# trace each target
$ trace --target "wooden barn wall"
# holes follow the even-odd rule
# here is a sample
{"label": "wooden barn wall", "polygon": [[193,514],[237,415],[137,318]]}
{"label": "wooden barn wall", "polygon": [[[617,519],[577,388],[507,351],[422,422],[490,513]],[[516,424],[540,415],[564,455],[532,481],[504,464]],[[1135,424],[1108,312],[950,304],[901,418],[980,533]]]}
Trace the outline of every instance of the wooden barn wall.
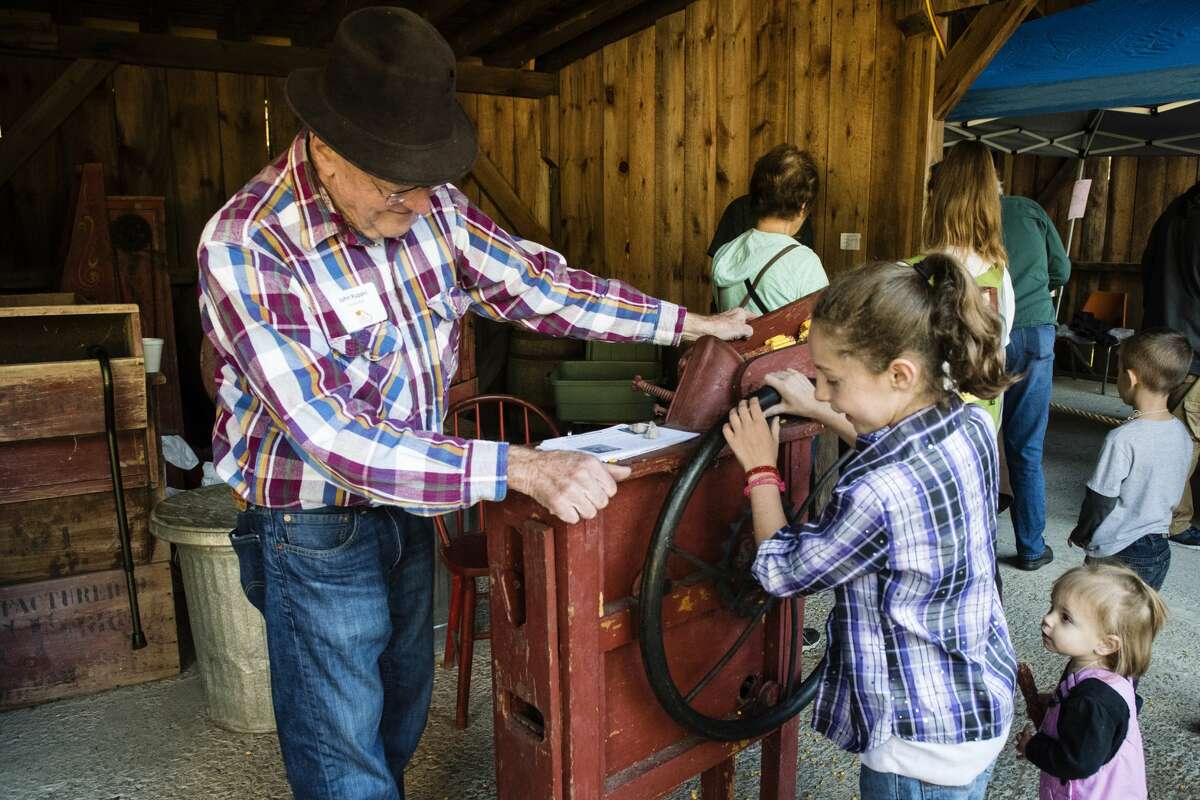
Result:
{"label": "wooden barn wall", "polygon": [[[844,271],[869,257],[896,257],[914,253],[927,151],[940,151],[941,140],[928,141],[934,47],[929,39],[904,39],[895,25],[896,4],[879,0],[698,0],[646,30],[611,45],[561,71],[559,117],[562,238],[569,260],[700,311],[708,308],[711,294],[707,248],[724,205],[746,191],[754,161],[777,143],[790,141],[809,150],[817,163],[822,184],[813,214],[815,248],[831,274]],[[842,231],[862,234],[861,251],[841,251],[837,245]]]}
{"label": "wooden barn wall", "polygon": [[[0,247],[0,290],[47,289],[57,285],[75,164],[99,161],[104,167],[107,194],[163,195],[167,200],[170,245],[163,258],[176,284],[195,284],[195,247],[204,224],[223,202],[291,141],[299,125],[283,96],[283,78],[121,65],[100,85],[0,190],[0,205],[5,221]],[[549,226],[549,165],[544,158],[543,139],[547,107],[557,101],[461,95],[465,107],[477,121],[482,150],[490,156],[545,226]],[[12,125],[67,67],[66,61],[0,55],[0,128]],[[480,192],[468,180],[467,192],[477,199]],[[496,210],[484,199],[485,209]]]}
{"label": "wooden barn wall", "polygon": [[[1129,327],[1138,327],[1141,322],[1141,286],[1140,263],[1151,228],[1166,206],[1200,179],[1200,157],[1179,156],[1166,157],[1099,157],[1086,159],[1084,177],[1093,181],[1084,217],[1076,222],[1069,253],[1077,268],[1064,297],[1061,318],[1065,321],[1084,304],[1089,293],[1095,290],[1126,292],[1129,296]],[[1065,160],[1056,158],[1008,155],[1002,158],[1000,166],[1001,178],[1009,194],[1038,198]],[[1064,191],[1047,208],[1065,243],[1068,235],[1069,191]]]}
{"label": "wooden barn wall", "polygon": [[[103,164],[108,195],[160,195],[166,198],[169,246],[161,256],[172,277],[182,389],[190,441],[203,447],[210,435],[211,413],[199,379],[200,324],[196,300],[196,244],[209,217],[260,168],[289,144],[299,125],[283,97],[283,78],[121,65],[101,84],[0,190],[0,291],[56,289],[60,278],[69,203],[77,164],[94,161]],[[481,147],[528,202],[543,225],[550,226],[550,166],[542,156],[554,153],[546,146],[546,120],[556,120],[556,99],[539,100],[463,95],[463,102],[479,124]],[[13,124],[68,66],[68,61],[0,55],[0,130]],[[464,189],[479,201],[479,190],[468,181]],[[485,199],[484,208],[496,212]]]}

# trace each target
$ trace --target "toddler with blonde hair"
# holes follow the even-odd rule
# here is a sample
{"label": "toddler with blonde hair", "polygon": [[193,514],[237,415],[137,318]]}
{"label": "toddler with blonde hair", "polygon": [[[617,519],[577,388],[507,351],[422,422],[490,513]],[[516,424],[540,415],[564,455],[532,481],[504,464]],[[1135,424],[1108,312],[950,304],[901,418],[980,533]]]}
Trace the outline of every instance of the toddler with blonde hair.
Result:
{"label": "toddler with blonde hair", "polygon": [[1114,562],[1094,562],[1068,570],[1053,584],[1050,608],[1041,623],[1043,645],[1050,651],[1070,658],[1037,732],[1028,724],[1017,741],[1017,753],[1041,768],[1039,800],[1100,800],[1104,798],[1147,799],[1147,783],[1134,680],[1149,668],[1153,641],[1166,620],[1166,609],[1157,592],[1128,567]]}

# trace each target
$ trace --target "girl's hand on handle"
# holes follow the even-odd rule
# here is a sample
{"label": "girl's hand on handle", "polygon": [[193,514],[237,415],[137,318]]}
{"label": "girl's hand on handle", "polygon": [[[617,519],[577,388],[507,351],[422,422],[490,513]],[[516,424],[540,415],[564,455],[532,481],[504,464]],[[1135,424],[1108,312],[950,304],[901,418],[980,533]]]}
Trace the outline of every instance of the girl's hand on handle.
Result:
{"label": "girl's hand on handle", "polygon": [[833,431],[844,441],[852,446],[856,443],[857,433],[845,416],[836,410],[827,402],[819,400],[815,397],[815,386],[805,375],[793,369],[788,369],[767,374],[764,382],[778,391],[781,397],[781,402],[767,410],[767,416],[774,416],[783,414],[806,417],[823,424]]}
{"label": "girl's hand on handle", "polygon": [[765,378],[765,383],[778,391],[782,401],[766,411],[767,416],[775,416],[783,414],[806,417],[817,419],[822,412],[829,409],[829,404],[815,400],[815,388],[811,381],[801,373],[793,369],[788,369],[770,373]]}
{"label": "girl's hand on handle", "polygon": [[749,401],[743,400],[730,411],[729,421],[724,427],[723,431],[725,439],[744,470],[749,470],[756,467],[776,465],[778,458],[780,420],[776,419],[769,423],[764,414],[756,397]]}

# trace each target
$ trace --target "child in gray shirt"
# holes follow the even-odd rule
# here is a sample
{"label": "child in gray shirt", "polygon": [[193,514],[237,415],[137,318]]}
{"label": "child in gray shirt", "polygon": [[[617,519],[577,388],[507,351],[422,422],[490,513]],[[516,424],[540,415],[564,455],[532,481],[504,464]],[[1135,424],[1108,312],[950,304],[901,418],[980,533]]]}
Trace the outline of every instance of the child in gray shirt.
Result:
{"label": "child in gray shirt", "polygon": [[1085,548],[1088,561],[1109,556],[1126,564],[1156,591],[1161,588],[1170,565],[1169,530],[1173,507],[1181,496],[1191,463],[1192,440],[1186,426],[1167,409],[1167,396],[1187,375],[1193,352],[1185,336],[1163,328],[1136,333],[1122,344],[1119,351],[1118,390],[1122,400],[1136,409],[1128,421],[1106,435],[1099,461],[1088,485],[1077,524],[1068,542]]}

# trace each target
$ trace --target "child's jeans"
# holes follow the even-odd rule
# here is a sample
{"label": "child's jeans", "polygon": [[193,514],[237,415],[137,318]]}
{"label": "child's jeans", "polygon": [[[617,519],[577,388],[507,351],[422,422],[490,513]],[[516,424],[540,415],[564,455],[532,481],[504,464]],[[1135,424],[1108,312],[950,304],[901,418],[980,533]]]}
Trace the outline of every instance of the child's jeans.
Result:
{"label": "child's jeans", "polygon": [[893,773],[883,773],[872,770],[864,765],[860,765],[860,794],[863,800],[984,800],[992,771],[994,767],[993,763],[971,783],[963,786],[945,786],[927,783],[922,781]]}
{"label": "child's jeans", "polygon": [[[1166,534],[1149,534],[1136,540],[1124,549],[1110,556],[1135,571],[1149,586],[1157,591],[1161,589],[1170,566],[1171,554],[1169,543]],[[1089,557],[1084,560],[1089,563],[1097,559]]]}

